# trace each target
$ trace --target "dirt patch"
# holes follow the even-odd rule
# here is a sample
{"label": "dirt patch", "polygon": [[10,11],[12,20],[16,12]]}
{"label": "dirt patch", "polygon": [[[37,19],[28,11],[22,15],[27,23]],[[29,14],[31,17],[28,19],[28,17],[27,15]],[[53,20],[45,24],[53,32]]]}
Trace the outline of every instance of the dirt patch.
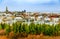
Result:
{"label": "dirt patch", "polygon": [[0,36],[0,39],[10,39],[6,36]]}
{"label": "dirt patch", "polygon": [[4,35],[5,34],[5,30],[0,30],[0,35]]}
{"label": "dirt patch", "polygon": [[17,38],[20,39],[60,39],[60,36],[47,36],[35,35],[28,35],[28,37],[24,38]]}
{"label": "dirt patch", "polygon": [[[60,36],[50,36],[38,35],[28,35],[28,37],[20,37],[16,39],[60,39]],[[0,39],[11,39],[6,36],[0,36]]]}

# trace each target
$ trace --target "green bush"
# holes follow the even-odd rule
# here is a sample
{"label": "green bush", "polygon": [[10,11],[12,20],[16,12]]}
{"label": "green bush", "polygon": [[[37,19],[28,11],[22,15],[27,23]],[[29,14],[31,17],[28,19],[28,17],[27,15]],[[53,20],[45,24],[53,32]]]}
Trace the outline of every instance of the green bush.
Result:
{"label": "green bush", "polygon": [[35,31],[36,29],[36,34],[41,34],[41,29],[42,31],[41,26],[41,24],[36,24]]}
{"label": "green bush", "polygon": [[0,30],[2,30],[2,27],[0,23]]}
{"label": "green bush", "polygon": [[6,23],[2,24],[4,23],[1,23],[2,29],[5,29],[5,24]]}
{"label": "green bush", "polygon": [[55,35],[60,35],[60,24],[56,24],[58,25],[55,25]]}
{"label": "green bush", "polygon": [[20,23],[18,29],[20,34],[22,31],[22,23]]}
{"label": "green bush", "polygon": [[23,24],[23,29],[25,33],[26,31],[27,35],[29,32],[29,28],[28,24]]}
{"label": "green bush", "polygon": [[49,35],[50,36],[54,35],[55,30],[53,29],[55,28],[54,25],[51,25],[46,24],[42,25],[42,27],[44,36],[45,35]]}
{"label": "green bush", "polygon": [[6,35],[10,35],[9,34],[11,31],[10,25],[9,24],[5,24]]}
{"label": "green bush", "polygon": [[24,36],[24,35],[33,34],[38,34],[38,35],[42,33],[45,35],[54,36],[60,35],[60,24],[55,24],[57,25],[52,24],[54,25],[50,25],[43,23],[45,24],[37,24],[33,23],[33,22],[28,25],[28,24],[21,22],[15,22],[17,23],[13,23],[11,27],[10,25],[5,23],[3,25],[1,22],[0,27],[0,31],[2,29],[6,30],[6,34],[8,35],[12,30],[16,36],[17,32],[18,33]]}
{"label": "green bush", "polygon": [[34,23],[31,23],[29,26],[29,30],[31,34],[36,34],[36,30],[35,29],[36,27]]}
{"label": "green bush", "polygon": [[18,28],[17,23],[13,23],[13,27],[12,25],[14,34],[16,34],[18,32]]}

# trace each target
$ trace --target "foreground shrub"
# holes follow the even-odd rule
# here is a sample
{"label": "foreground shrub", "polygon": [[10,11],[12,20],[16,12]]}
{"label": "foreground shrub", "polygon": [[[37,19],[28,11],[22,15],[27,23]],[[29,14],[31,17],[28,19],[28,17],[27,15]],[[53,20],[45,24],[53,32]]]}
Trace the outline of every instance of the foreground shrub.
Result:
{"label": "foreground shrub", "polygon": [[36,34],[39,34],[37,35],[41,34],[42,29],[41,26],[42,28],[41,24],[36,24],[35,31],[36,29]]}
{"label": "foreground shrub", "polygon": [[18,32],[18,28],[17,23],[13,23],[13,27],[12,25],[14,34],[16,34]]}
{"label": "foreground shrub", "polygon": [[56,36],[60,35],[60,24],[56,24],[58,25],[55,25],[55,34]]}
{"label": "foreground shrub", "polygon": [[5,24],[6,23],[2,24],[4,23],[1,23],[2,29],[5,29]]}
{"label": "foreground shrub", "polygon": [[6,35],[9,35],[10,31],[11,33],[11,28],[9,24],[5,24],[5,27]]}
{"label": "foreground shrub", "polygon": [[60,24],[55,24],[57,25],[52,24],[54,25],[42,24],[37,24],[33,23],[33,22],[28,25],[28,24],[21,22],[15,22],[17,23],[13,23],[11,27],[10,25],[5,23],[3,25],[1,22],[0,26],[0,30],[3,30],[1,29],[5,30],[6,35],[10,35],[8,34],[13,31],[14,35],[15,38],[15,36],[19,36],[22,37],[20,36],[25,37],[29,35],[27,34],[36,34],[41,35],[39,34],[43,33],[43,35],[56,36],[60,35]]}
{"label": "foreground shrub", "polygon": [[36,34],[36,30],[35,29],[36,27],[34,23],[31,23],[29,26],[29,30],[30,32],[28,33],[32,34]]}
{"label": "foreground shrub", "polygon": [[0,30],[2,30],[2,27],[0,23]]}
{"label": "foreground shrub", "polygon": [[21,25],[23,26],[23,32],[27,33],[28,35],[30,31],[29,32],[29,28],[28,24],[23,23],[25,24]]}

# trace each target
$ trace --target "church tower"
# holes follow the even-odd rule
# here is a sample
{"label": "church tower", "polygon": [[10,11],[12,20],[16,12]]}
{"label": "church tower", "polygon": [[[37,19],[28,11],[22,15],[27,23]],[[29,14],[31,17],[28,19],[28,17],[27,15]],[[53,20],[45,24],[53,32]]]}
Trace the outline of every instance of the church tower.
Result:
{"label": "church tower", "polygon": [[8,7],[6,5],[6,14],[8,14]]}

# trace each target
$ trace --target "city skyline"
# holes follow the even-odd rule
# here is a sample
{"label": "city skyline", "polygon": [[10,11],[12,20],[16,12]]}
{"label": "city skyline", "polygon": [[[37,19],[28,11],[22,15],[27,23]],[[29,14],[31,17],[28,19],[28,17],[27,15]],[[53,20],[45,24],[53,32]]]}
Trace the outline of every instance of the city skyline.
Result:
{"label": "city skyline", "polygon": [[35,11],[42,12],[60,12],[60,7],[59,3],[60,5],[60,0],[0,0],[0,11],[5,11],[6,5],[8,8],[8,10],[13,11],[23,11],[21,10],[32,11],[33,13],[33,11],[37,12]]}

